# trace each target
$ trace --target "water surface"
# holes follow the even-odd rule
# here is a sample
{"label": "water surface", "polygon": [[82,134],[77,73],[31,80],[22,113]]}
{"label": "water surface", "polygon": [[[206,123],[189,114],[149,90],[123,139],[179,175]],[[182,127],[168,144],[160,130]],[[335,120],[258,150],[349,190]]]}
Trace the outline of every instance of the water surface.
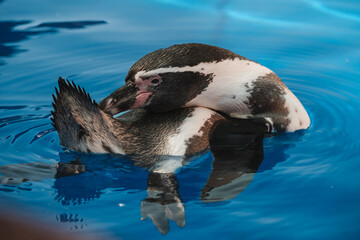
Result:
{"label": "water surface", "polygon": [[[190,238],[225,239],[358,239],[360,235],[358,224],[360,220],[360,165],[359,161],[360,107],[359,57],[360,51],[360,6],[358,1],[283,0],[267,1],[200,1],[172,0],[150,1],[92,1],[52,2],[41,0],[0,0],[0,147],[0,182],[0,205],[32,216],[47,225],[75,232],[117,239],[159,238],[178,239]],[[229,189],[222,189],[217,193],[226,192],[230,197],[217,202],[202,201],[202,192],[211,172],[213,157],[209,152],[204,153],[177,174],[178,191],[173,197],[180,197],[185,209],[185,226],[170,220],[170,230],[164,237],[150,219],[141,221],[141,204],[147,197],[149,173],[125,160],[118,161],[110,156],[90,156],[64,153],[56,132],[50,124],[51,98],[58,76],[66,77],[85,87],[97,102],[123,84],[127,71],[134,62],[147,53],[174,43],[199,42],[227,48],[274,70],[297,96],[310,114],[312,124],[308,130],[265,138],[263,142],[263,159],[250,184],[238,195],[236,178]],[[81,174],[56,176],[58,163],[75,163],[79,158],[86,163],[87,171],[82,171],[82,166],[76,166]]]}

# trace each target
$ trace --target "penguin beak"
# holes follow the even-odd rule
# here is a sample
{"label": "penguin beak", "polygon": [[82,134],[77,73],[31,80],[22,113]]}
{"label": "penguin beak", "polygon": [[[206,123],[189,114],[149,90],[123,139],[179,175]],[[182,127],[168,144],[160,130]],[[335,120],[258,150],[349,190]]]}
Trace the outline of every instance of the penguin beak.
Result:
{"label": "penguin beak", "polygon": [[105,112],[111,115],[114,115],[127,110],[139,108],[143,107],[152,93],[151,91],[138,90],[140,89],[135,86],[137,85],[127,83],[104,99],[99,103],[99,107]]}
{"label": "penguin beak", "polygon": [[131,106],[135,103],[137,90],[135,86],[130,84],[125,84],[125,85],[115,91],[108,96],[99,103],[99,107],[105,112],[111,115],[114,115],[127,110],[131,108]]}

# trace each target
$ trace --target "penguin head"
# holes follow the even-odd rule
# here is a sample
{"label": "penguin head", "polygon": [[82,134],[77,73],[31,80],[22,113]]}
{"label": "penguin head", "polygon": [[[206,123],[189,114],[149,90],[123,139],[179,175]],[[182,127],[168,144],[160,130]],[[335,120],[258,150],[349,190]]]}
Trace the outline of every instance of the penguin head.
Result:
{"label": "penguin head", "polygon": [[141,108],[155,112],[163,112],[175,109],[181,107],[195,96],[204,86],[199,86],[195,89],[193,84],[206,85],[206,79],[202,76],[194,72],[176,73],[170,72],[166,72],[159,74],[147,74],[141,75],[142,72],[133,77],[127,79],[125,85],[117,90],[105,99],[100,102],[100,107],[106,112],[113,115],[126,110]]}
{"label": "penguin head", "polygon": [[215,64],[220,61],[226,59],[233,59],[240,56],[228,50],[213,46],[202,44],[191,43],[185,44],[174,45],[168,48],[157,50],[143,57],[134,64],[130,69],[125,80],[126,84],[111,94],[100,102],[100,108],[106,112],[113,115],[130,109],[143,108],[155,112],[163,112],[183,107],[188,102],[203,92],[213,79],[213,73],[201,71],[201,67],[197,68],[201,63],[208,64]]}

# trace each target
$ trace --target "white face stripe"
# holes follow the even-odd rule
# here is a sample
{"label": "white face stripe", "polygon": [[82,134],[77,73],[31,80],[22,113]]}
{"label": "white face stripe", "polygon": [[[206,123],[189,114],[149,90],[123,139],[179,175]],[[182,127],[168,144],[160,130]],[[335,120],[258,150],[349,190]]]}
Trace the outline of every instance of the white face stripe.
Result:
{"label": "white face stripe", "polygon": [[140,78],[143,77],[144,74],[146,74],[146,71],[141,71],[137,72],[134,78],[135,78],[135,80]]}
{"label": "white face stripe", "polygon": [[[259,64],[249,60],[236,58],[234,59],[227,59],[217,62],[218,61],[208,62],[202,62],[195,66],[173,67],[159,68],[148,71],[140,71],[135,75],[135,79],[140,77],[145,78],[158,75],[159,74],[166,73],[185,72],[187,71],[198,72],[206,74],[216,73],[220,70],[225,69],[228,71],[231,70],[239,73],[240,71],[244,75],[253,75],[253,74],[260,76],[273,72],[271,70]],[[264,74],[260,75],[260,72],[264,72]]]}

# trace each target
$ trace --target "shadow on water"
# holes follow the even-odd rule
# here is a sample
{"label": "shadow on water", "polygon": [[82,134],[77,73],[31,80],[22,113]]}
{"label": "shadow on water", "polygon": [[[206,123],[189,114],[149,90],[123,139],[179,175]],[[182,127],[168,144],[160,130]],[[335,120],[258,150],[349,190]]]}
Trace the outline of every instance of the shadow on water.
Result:
{"label": "shadow on water", "polygon": [[[43,34],[56,33],[59,31],[56,29],[82,29],[91,26],[102,24],[106,24],[106,21],[78,21],[56,22],[48,22],[42,23],[34,27],[30,27],[26,29],[22,30],[17,30],[16,27],[27,24],[31,24],[31,20],[22,20],[20,21],[0,21],[0,57],[10,57],[18,53],[26,51],[25,49],[21,49],[16,45],[11,44],[23,41],[28,39],[32,36]],[[4,65],[6,63],[0,60],[0,65]],[[48,28],[44,30],[39,30],[39,28]]]}
{"label": "shadow on water", "polygon": [[[31,36],[36,35],[56,32],[53,30],[29,31],[25,30],[15,30],[16,27],[22,25],[30,23],[32,21],[25,20],[21,21],[1,21],[0,24],[0,57],[10,57],[16,54],[17,53],[26,51],[22,49],[18,49],[18,46],[14,45],[9,45],[7,44],[19,42],[26,40]],[[0,65],[4,65],[5,63],[0,61]]]}
{"label": "shadow on water", "polygon": [[48,27],[53,28],[75,29],[82,29],[88,26],[103,24],[105,24],[108,22],[104,21],[74,21],[71,21],[67,22],[48,22],[42,23],[38,25],[35,27],[34,28]]}
{"label": "shadow on water", "polygon": [[[190,172],[195,171],[199,178],[208,179],[205,183],[198,183],[188,186],[177,179],[177,175],[173,173],[167,173],[147,172],[144,168],[134,165],[132,161],[125,156],[117,156],[102,154],[86,154],[71,152],[60,152],[60,162],[56,164],[49,164],[38,162],[0,166],[0,183],[4,184],[0,191],[9,191],[9,186],[15,187],[24,182],[39,181],[54,178],[55,200],[64,206],[84,204],[97,199],[108,189],[117,189],[114,191],[147,191],[147,197],[141,201],[141,213],[143,220],[150,218],[161,234],[166,234],[169,230],[169,219],[173,220],[180,227],[185,227],[185,202],[200,199],[203,203],[222,202],[235,198],[242,192],[252,180],[261,165],[264,158],[263,141],[263,134],[243,133],[237,131],[238,127],[227,122],[216,127],[211,139],[211,152],[208,156],[212,162],[212,169],[210,173],[190,168]],[[71,221],[71,216],[62,216],[57,216],[59,222],[67,222]],[[273,162],[261,170],[270,170],[277,162]],[[185,191],[178,192],[180,184],[184,184]],[[285,155],[279,155],[278,161],[284,161]],[[206,153],[191,159],[205,157]],[[277,149],[284,151],[288,145]],[[84,227],[79,220],[79,228]],[[197,192],[194,199],[193,191]],[[186,191],[186,188],[191,188],[191,191]]]}

